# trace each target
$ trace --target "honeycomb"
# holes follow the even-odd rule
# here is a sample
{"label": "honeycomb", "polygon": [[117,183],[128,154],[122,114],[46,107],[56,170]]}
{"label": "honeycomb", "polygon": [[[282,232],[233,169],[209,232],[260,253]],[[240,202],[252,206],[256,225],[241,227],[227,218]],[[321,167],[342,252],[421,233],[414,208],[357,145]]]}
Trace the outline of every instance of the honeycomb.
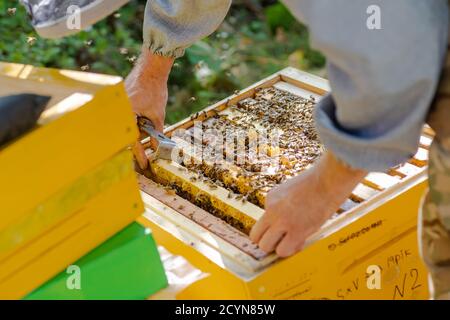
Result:
{"label": "honeycomb", "polygon": [[201,123],[201,135],[196,134],[194,127],[181,134],[174,134],[173,139],[177,141],[185,154],[183,165],[190,170],[197,172],[200,178],[218,186],[224,187],[230,191],[229,197],[238,199],[244,202],[249,201],[264,209],[265,197],[270,190],[277,185],[307,169],[324,151],[314,127],[313,115],[314,99],[306,99],[273,87],[257,90],[254,97],[242,100]]}

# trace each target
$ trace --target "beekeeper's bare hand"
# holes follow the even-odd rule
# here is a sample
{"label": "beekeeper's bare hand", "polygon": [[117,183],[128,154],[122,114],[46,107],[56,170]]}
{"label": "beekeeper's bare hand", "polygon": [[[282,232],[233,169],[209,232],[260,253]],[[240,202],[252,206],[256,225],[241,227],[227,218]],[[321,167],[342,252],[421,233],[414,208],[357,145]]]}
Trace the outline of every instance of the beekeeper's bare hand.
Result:
{"label": "beekeeper's bare hand", "polygon": [[[174,59],[152,54],[147,48],[143,48],[141,56],[132,71],[127,78],[125,82],[126,89],[134,112],[140,116],[144,116],[151,120],[155,126],[155,129],[162,132],[164,127],[165,111],[168,98],[168,93],[167,82]],[[143,146],[138,140],[133,148],[133,152],[139,165],[143,170],[147,168],[148,164],[148,160],[145,154]]]}
{"label": "beekeeper's bare hand", "polygon": [[338,209],[359,182],[366,176],[367,172],[350,168],[339,161],[329,153],[325,153],[317,163],[310,169],[270,191],[266,199],[266,213],[254,226],[250,235],[251,240],[258,244],[260,248],[268,253],[274,251],[281,257],[288,257],[301,250],[307,238],[317,231]]}

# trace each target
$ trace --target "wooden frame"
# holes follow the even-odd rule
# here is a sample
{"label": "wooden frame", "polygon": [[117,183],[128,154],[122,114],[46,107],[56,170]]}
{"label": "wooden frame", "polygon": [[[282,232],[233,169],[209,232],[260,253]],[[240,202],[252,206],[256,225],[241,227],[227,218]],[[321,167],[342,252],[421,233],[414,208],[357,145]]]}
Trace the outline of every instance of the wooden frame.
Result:
{"label": "wooden frame", "polygon": [[[342,206],[339,212],[308,240],[308,244],[338,230],[380,204],[386,199],[391,197],[419,182],[424,180],[427,161],[427,153],[434,133],[426,126],[422,137],[420,148],[417,155],[404,165],[394,168],[385,173],[370,173]],[[207,108],[193,116],[171,126],[165,130],[166,135],[171,136],[178,128],[187,129],[191,127],[195,120],[203,121],[219,113],[226,113],[228,107],[246,98],[252,97],[259,88],[274,87],[307,98],[311,96],[318,100],[330,91],[328,81],[310,74],[291,68],[287,68],[262,80],[255,84]],[[244,204],[226,198],[227,191],[221,187],[211,191],[202,181],[191,181],[192,173],[179,169],[176,164],[159,160],[154,164],[153,169],[160,180],[169,179],[174,176],[183,180],[183,183],[206,193],[214,199],[218,199],[219,205],[236,209],[235,215],[243,214],[250,224],[262,216],[263,210],[256,206],[248,203]],[[242,261],[244,261],[245,269],[256,271],[265,268],[277,258],[273,255],[256,258],[238,246],[217,246],[217,240],[221,243],[228,240],[203,226],[203,230],[213,235],[214,241],[207,241],[204,237],[198,240],[210,246],[242,267]],[[154,214],[161,215],[173,222],[195,238],[195,234],[200,234],[198,227],[202,227],[193,221],[179,210],[173,208],[162,210],[169,205],[162,199],[146,193],[146,186],[141,186],[146,207]],[[245,235],[240,235],[245,239]]]}

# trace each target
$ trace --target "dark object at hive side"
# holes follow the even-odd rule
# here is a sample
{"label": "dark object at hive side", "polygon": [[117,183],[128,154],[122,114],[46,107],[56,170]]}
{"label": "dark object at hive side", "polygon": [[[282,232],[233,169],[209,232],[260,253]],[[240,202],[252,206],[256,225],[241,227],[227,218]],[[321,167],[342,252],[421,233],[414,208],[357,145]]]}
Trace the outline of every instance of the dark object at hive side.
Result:
{"label": "dark object at hive side", "polygon": [[51,97],[32,94],[19,94],[21,95],[16,95],[0,97],[0,147],[25,133],[35,126],[37,121],[47,105]]}

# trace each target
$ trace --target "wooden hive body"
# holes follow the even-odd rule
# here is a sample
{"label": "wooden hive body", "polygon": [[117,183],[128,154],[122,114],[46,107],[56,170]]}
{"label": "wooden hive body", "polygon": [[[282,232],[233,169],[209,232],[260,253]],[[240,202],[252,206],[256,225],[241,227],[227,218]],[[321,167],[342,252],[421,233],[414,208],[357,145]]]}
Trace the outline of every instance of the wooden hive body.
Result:
{"label": "wooden hive body", "polygon": [[[250,242],[246,233],[264,212],[256,199],[253,203],[227,196],[230,190],[227,184],[211,187],[209,182],[198,178],[198,173],[170,161],[158,160],[152,164],[153,173],[146,174],[158,182],[175,188],[183,197],[178,196],[175,192],[163,188],[140,174],[139,179],[146,212],[139,220],[142,224],[151,226],[158,241],[175,253],[182,255],[203,271],[211,273],[210,277],[194,284],[178,296],[185,298],[341,298],[343,289],[351,280],[352,274],[358,276],[358,288],[343,297],[354,298],[403,298],[408,297],[427,298],[426,271],[418,256],[416,238],[416,219],[420,196],[426,186],[426,170],[428,149],[434,133],[425,127],[418,153],[408,162],[385,173],[370,173],[355,190],[336,215],[308,240],[307,249],[290,258],[281,260],[274,255],[265,254]],[[262,88],[276,88],[304,98],[314,97],[316,101],[329,92],[329,85],[326,80],[292,68],[287,68],[216,104],[166,129],[166,135],[173,136],[180,129],[188,130],[193,127],[195,121],[206,121],[218,115],[230,116],[236,113],[230,107],[245,99],[253,97]],[[388,277],[384,290],[376,291],[361,288],[367,266],[373,264],[381,265]],[[208,207],[199,208],[187,193],[207,197],[216,217],[209,212]],[[405,273],[417,283],[407,292],[397,292]],[[408,261],[402,264],[389,262],[390,257],[396,256],[402,250],[408,250]],[[208,288],[218,285],[224,287],[220,293]],[[183,139],[173,138],[189,153],[188,147],[183,147]],[[236,230],[235,219],[242,223],[238,227],[242,232]],[[238,183],[245,185],[245,181],[239,182],[240,177],[234,177]],[[228,172],[223,179],[231,178]]]}
{"label": "wooden hive body", "polygon": [[42,115],[34,129],[0,149],[0,298],[16,299],[24,296],[126,226],[143,212],[132,161],[132,155],[128,148],[136,139],[137,131],[134,118],[123,85],[121,78],[73,71],[48,69],[16,64],[0,63],[0,95],[9,95],[21,93],[33,93],[52,97],[47,108]]}

